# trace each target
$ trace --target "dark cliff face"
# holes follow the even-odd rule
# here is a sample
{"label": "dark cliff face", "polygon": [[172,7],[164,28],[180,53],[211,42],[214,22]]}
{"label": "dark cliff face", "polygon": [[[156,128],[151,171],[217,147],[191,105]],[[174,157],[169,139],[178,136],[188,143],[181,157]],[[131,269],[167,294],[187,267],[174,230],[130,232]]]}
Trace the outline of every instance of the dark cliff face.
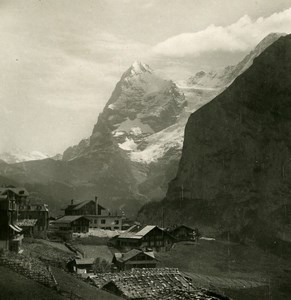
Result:
{"label": "dark cliff face", "polygon": [[[252,66],[235,80],[231,86],[209,103],[191,115],[186,126],[182,156],[176,178],[169,184],[167,199],[162,202],[163,207],[169,210],[169,216],[174,211],[188,223],[198,223],[213,227],[221,233],[225,232],[240,233],[241,237],[245,235],[252,237],[262,231],[267,234],[280,235],[290,223],[291,199],[291,35],[281,38],[268,48],[258,57],[254,61]],[[143,214],[147,213],[145,208]]]}

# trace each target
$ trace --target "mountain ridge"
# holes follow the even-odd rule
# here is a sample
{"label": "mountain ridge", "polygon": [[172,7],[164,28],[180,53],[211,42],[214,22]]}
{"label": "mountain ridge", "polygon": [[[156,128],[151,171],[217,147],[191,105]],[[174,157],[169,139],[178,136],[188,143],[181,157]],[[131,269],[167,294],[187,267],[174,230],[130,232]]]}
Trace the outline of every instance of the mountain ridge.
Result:
{"label": "mountain ridge", "polygon": [[149,220],[150,218],[158,220],[162,214],[162,209],[167,217],[165,222],[174,222],[181,218],[188,224],[199,226],[217,235],[227,234],[239,240],[254,239],[259,243],[270,246],[281,237],[290,235],[291,208],[290,195],[291,164],[289,164],[291,153],[290,135],[291,97],[291,34],[280,38],[263,51],[246,71],[237,77],[229,87],[210,102],[192,114],[186,125],[182,155],[176,177],[169,184],[166,198],[162,202],[148,205],[141,209],[139,215],[140,219]]}
{"label": "mountain ridge", "polygon": [[110,207],[125,207],[132,216],[141,206],[151,200],[160,200],[165,197],[169,181],[175,177],[180,159],[184,137],[184,127],[190,114],[214,98],[223,88],[217,89],[194,87],[181,88],[172,81],[161,78],[147,65],[136,61],[122,75],[103,110],[100,114],[89,138],[81,140],[78,145],[70,147],[64,151],[63,155],[51,159],[0,166],[0,174],[9,177],[29,186],[31,190],[36,189],[48,204],[56,210],[60,203],[72,198],[91,198],[98,194],[105,201],[104,205]]}

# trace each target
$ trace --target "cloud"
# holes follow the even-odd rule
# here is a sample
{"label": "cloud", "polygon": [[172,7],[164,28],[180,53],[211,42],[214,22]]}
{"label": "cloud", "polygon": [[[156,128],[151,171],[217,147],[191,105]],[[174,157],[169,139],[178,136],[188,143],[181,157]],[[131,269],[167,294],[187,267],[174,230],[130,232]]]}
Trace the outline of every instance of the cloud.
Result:
{"label": "cloud", "polygon": [[[36,149],[40,151],[53,153],[62,151],[82,138],[89,135],[98,115],[102,110],[120,76],[147,46],[121,35],[110,33],[104,28],[100,29],[93,21],[97,22],[98,18],[86,23],[83,18],[77,18],[75,14],[66,16],[66,20],[57,17],[56,13],[46,15],[43,8],[36,11],[24,8],[19,16],[14,7],[9,7],[4,11],[0,10],[0,66],[2,74],[0,78],[0,112],[2,116],[0,123],[0,150],[8,149],[16,143],[22,148],[28,151]],[[13,113],[15,122],[9,122],[11,113]],[[49,142],[50,138],[59,142]]]}
{"label": "cloud", "polygon": [[211,25],[205,29],[197,32],[189,33],[183,33],[172,37],[160,43],[153,47],[152,52],[155,54],[170,57],[175,57],[198,56],[205,53],[209,53],[218,51],[229,52],[243,52],[251,49],[261,40],[267,35],[272,32],[278,32],[291,33],[291,8],[287,9],[287,10],[277,13],[265,18],[261,17],[253,21],[247,14],[234,23],[225,27],[221,26]]}

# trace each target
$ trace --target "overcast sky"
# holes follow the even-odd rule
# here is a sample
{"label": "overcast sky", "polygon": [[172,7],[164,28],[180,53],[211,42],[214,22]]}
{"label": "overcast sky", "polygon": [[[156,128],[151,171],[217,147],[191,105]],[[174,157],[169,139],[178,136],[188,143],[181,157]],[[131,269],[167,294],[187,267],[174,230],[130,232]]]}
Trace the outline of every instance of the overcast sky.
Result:
{"label": "overcast sky", "polygon": [[0,152],[19,147],[26,151],[36,150],[50,155],[64,151],[66,147],[76,144],[84,137],[89,137],[98,117],[122,73],[136,60],[147,63],[162,76],[176,80],[184,78],[202,69],[207,70],[236,63],[265,36],[271,32],[282,32],[291,33],[291,0],[121,0],[56,0],[22,1],[0,0],[0,113]]}

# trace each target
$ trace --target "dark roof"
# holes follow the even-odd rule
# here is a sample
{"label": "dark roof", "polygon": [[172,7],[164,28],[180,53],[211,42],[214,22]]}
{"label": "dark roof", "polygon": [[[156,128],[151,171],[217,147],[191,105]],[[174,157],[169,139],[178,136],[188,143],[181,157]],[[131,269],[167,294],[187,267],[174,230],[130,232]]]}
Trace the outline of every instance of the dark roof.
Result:
{"label": "dark roof", "polygon": [[185,225],[180,225],[172,229],[170,229],[170,232],[173,232],[181,228],[185,228],[189,230],[194,231],[194,229]]}
{"label": "dark roof", "polygon": [[67,215],[69,216],[64,216],[52,222],[56,224],[59,223],[70,223],[81,218],[84,218],[89,221],[90,220],[85,217],[81,215],[73,216]]}
{"label": "dark roof", "polygon": [[[93,200],[84,200],[84,201],[74,204],[72,204],[68,205],[66,209],[73,210],[77,210],[81,208],[87,204],[93,201],[95,204],[95,201]],[[100,209],[105,210],[104,206],[103,208],[98,202],[98,208],[102,208]]]}
{"label": "dark roof", "polygon": [[142,251],[137,249],[133,249],[127,252],[122,255],[122,261],[124,261],[124,262],[129,260],[139,254],[143,252]]}
{"label": "dark roof", "polygon": [[[137,232],[139,227],[139,225],[135,224],[131,226],[125,231],[128,232]],[[126,225],[125,223],[124,225]]]}
{"label": "dark roof", "polygon": [[145,252],[141,250],[135,249],[133,249],[127,252],[122,254],[123,253],[115,253],[114,255],[117,260],[121,262],[125,262],[131,259],[141,253],[143,253],[148,256],[154,259],[156,259],[153,252]]}
{"label": "dark roof", "polygon": [[19,196],[29,196],[29,194],[25,188],[21,187],[0,187],[0,194],[2,195],[6,194],[8,190],[12,191],[15,194]]}

